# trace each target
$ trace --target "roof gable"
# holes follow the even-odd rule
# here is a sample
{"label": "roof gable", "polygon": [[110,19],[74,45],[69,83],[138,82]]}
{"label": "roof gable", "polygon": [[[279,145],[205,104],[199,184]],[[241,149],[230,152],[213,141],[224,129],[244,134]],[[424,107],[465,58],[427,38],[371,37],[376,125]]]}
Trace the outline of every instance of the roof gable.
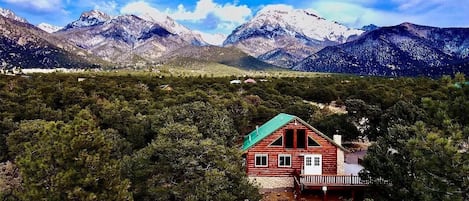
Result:
{"label": "roof gable", "polygon": [[245,151],[263,139],[282,127],[296,118],[295,116],[283,113],[279,114],[262,125],[254,130],[245,137],[243,144],[242,150]]}
{"label": "roof gable", "polygon": [[245,136],[242,149],[244,151],[246,151],[253,146],[268,136],[284,126],[294,120],[296,120],[304,125],[309,128],[317,134],[330,142],[334,145],[346,152],[349,152],[345,148],[340,145],[336,143],[330,138],[321,132],[304,121],[296,116],[283,113],[281,113],[276,116],[265,123],[261,126],[254,130],[246,136]]}

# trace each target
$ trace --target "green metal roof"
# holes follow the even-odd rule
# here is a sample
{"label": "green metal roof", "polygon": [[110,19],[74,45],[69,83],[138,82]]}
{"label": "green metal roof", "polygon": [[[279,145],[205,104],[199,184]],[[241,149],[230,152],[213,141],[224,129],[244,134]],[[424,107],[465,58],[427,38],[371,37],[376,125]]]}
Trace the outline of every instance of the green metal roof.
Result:
{"label": "green metal roof", "polygon": [[257,129],[254,130],[246,136],[245,137],[243,144],[242,150],[245,151],[269,135],[285,125],[290,122],[296,118],[296,116],[291,115],[283,113],[281,113],[276,116],[261,126]]}
{"label": "green metal roof", "polygon": [[311,129],[316,133],[324,138],[339,148],[346,152],[350,152],[341,145],[336,143],[326,135],[321,132],[304,121],[296,116],[283,113],[281,113],[276,116],[258,128],[254,130],[246,136],[245,136],[242,149],[243,152],[248,150],[251,147],[263,139],[282,127],[295,119],[304,125]]}
{"label": "green metal roof", "polygon": [[469,85],[469,81],[467,82],[459,83],[459,82],[454,84],[455,87],[459,89],[460,88],[462,88],[462,85]]}

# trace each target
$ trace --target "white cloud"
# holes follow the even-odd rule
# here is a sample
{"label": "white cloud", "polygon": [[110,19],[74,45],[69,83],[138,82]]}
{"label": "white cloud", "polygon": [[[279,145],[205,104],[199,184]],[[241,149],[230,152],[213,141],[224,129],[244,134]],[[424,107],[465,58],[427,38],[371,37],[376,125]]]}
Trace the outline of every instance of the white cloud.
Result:
{"label": "white cloud", "polygon": [[117,6],[118,6],[117,2],[113,1],[96,1],[92,3],[94,4],[94,9],[102,11],[109,14],[117,14]]}
{"label": "white cloud", "polygon": [[7,3],[14,4],[21,7],[28,8],[28,7],[35,10],[44,12],[62,10],[62,0],[2,0],[2,1]]}
{"label": "white cloud", "polygon": [[447,1],[449,0],[393,0],[391,1],[397,4],[398,4],[398,9],[402,11],[417,10],[425,10],[430,7],[434,6],[438,6],[439,4],[451,2],[451,0]]}
{"label": "white cloud", "polygon": [[138,15],[147,14],[155,18],[156,19],[162,19],[166,18],[167,15],[161,12],[157,9],[153,7],[148,3],[144,1],[139,1],[137,2],[133,2],[126,5],[120,9],[120,13],[123,14],[134,14]]}
{"label": "white cloud", "polygon": [[251,9],[244,5],[238,5],[234,3],[220,4],[213,2],[213,0],[199,0],[193,10],[188,10],[183,4],[179,4],[176,9],[167,8],[162,12],[144,0],[128,3],[120,9],[120,13],[125,14],[135,14],[137,15],[148,14],[156,19],[164,19],[167,15],[180,22],[189,24],[196,27],[203,27],[214,33],[230,33],[234,28],[247,21],[247,19],[251,17],[252,13]]}
{"label": "white cloud", "polygon": [[378,9],[376,5],[383,2],[368,0],[320,0],[312,3],[311,7],[319,13],[323,17],[327,19],[334,20],[343,24],[354,27],[360,27],[369,24],[376,24],[380,26],[387,26],[396,25],[405,22],[409,22],[424,25],[445,27],[450,26],[469,26],[469,21],[460,19],[469,19],[469,4],[460,4],[460,0],[391,0],[392,6],[388,5],[386,9]]}
{"label": "white cloud", "polygon": [[178,20],[190,20],[195,21],[205,19],[208,15],[212,13],[221,20],[230,22],[243,23],[251,16],[252,12],[250,8],[245,5],[240,5],[232,4],[228,3],[223,5],[215,3],[211,0],[199,0],[196,5],[195,9],[192,11],[188,11],[183,4],[180,4],[176,10],[172,10],[168,9],[166,11],[170,16]]}

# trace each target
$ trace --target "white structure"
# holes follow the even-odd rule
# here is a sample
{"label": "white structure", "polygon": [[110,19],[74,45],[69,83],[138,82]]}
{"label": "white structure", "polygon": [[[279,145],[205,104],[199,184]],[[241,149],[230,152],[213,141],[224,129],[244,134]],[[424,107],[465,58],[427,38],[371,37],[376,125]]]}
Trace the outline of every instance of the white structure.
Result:
{"label": "white structure", "polygon": [[231,79],[230,84],[241,84],[242,83],[241,80],[232,80]]}

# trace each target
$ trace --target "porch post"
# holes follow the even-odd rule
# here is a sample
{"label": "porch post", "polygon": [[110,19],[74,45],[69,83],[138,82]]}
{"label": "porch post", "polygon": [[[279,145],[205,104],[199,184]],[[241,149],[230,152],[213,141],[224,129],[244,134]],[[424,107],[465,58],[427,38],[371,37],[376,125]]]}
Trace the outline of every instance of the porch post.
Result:
{"label": "porch post", "polygon": [[322,186],[323,194],[323,201],[327,201],[328,200],[327,197],[327,186]]}

